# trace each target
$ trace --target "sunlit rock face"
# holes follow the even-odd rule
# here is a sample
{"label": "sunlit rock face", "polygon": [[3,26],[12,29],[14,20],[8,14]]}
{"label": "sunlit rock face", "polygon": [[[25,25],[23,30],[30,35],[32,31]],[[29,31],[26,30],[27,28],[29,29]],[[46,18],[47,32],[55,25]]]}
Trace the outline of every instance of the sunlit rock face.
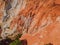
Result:
{"label": "sunlit rock face", "polygon": [[[14,36],[18,34],[19,33],[23,35],[21,36],[20,40],[27,40],[27,45],[43,45],[51,43],[53,45],[60,45],[60,32],[59,34],[60,30],[60,1],[58,0],[4,0],[3,2],[5,3],[2,5],[3,9],[2,10],[4,11],[1,11],[1,5],[0,8],[1,13],[2,17],[1,19],[2,25],[1,24],[2,31],[1,36],[3,39],[7,37],[14,38],[16,38]],[[12,35],[13,33],[13,36]]]}
{"label": "sunlit rock face", "polygon": [[60,0],[55,0],[56,5],[57,4],[60,4]]}
{"label": "sunlit rock face", "polygon": [[[54,0],[30,0],[27,2],[26,8],[22,10],[18,17],[20,16],[19,21],[18,21],[18,30],[21,31],[23,35],[22,35],[22,37],[20,38],[20,40],[27,40],[28,43],[28,45],[45,45],[48,44],[49,45],[49,43],[51,43],[50,45],[60,45],[59,41],[60,42],[60,36],[59,35],[60,35],[59,31],[60,32],[60,28],[59,27],[60,27],[60,13],[59,13],[60,12],[60,4],[58,3],[58,0],[57,1],[54,1]],[[21,31],[22,30],[22,31]]]}
{"label": "sunlit rock face", "polygon": [[2,18],[4,14],[4,8],[5,4],[4,1],[0,0],[0,26],[2,22]]}

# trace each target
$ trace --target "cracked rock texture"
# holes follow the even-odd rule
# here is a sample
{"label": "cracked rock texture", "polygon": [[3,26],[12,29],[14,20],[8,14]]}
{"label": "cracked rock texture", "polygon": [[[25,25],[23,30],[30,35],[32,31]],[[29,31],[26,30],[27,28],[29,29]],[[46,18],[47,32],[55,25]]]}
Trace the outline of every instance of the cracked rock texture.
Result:
{"label": "cracked rock texture", "polygon": [[1,30],[2,28],[1,36],[3,39],[7,37],[9,37],[13,39],[14,37],[15,39],[14,35],[15,36],[19,33],[23,35],[21,37],[20,40],[27,40],[27,45],[43,45],[51,43],[50,45],[60,45],[60,0],[3,0],[5,1],[1,0],[0,3],[1,7],[0,5],[0,20]]}

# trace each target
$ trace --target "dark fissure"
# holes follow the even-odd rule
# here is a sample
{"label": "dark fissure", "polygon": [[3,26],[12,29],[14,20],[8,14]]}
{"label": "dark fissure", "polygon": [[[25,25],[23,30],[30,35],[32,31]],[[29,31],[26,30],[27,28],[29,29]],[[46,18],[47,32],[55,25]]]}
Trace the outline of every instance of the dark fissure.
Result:
{"label": "dark fissure", "polygon": [[22,45],[27,45],[27,40],[23,40],[21,41]]}

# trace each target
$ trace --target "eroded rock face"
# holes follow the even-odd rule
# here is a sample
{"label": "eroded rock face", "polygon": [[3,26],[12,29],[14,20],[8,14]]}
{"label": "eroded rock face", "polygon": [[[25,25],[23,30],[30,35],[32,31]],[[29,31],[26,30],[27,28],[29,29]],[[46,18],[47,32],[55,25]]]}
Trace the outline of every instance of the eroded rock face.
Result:
{"label": "eroded rock face", "polygon": [[60,4],[60,0],[55,0],[56,5],[57,4]]}
{"label": "eroded rock face", "polygon": [[[13,36],[9,36],[9,35],[13,34],[13,35],[17,34],[15,35],[19,34],[16,32],[18,32],[23,35],[21,36],[20,40],[27,40],[27,45],[42,45],[50,43],[54,45],[60,45],[60,35],[59,37],[60,33],[59,34],[60,30],[60,1],[58,0],[10,0],[9,4],[10,2],[10,8],[6,9],[4,8],[3,10],[5,11],[2,13],[5,13],[1,15],[3,15],[2,22],[2,31],[1,36],[4,38],[8,36],[9,37],[13,37],[14,38]],[[8,16],[5,18],[3,17]],[[5,2],[7,0],[3,1]],[[5,7],[4,5],[3,7]]]}
{"label": "eroded rock face", "polygon": [[[22,30],[22,33],[23,33],[22,37],[20,38],[20,40],[23,40],[26,39],[28,43],[28,45],[44,45],[44,44],[48,44],[49,43],[53,44],[53,45],[60,45],[60,43],[59,43],[60,41],[59,40],[60,38],[59,38],[60,36],[59,36],[59,32],[60,32],[59,26],[60,27],[60,13],[59,12],[60,12],[60,6],[59,6],[60,4],[57,2],[54,1],[54,0],[43,0],[43,1],[42,0],[30,0],[27,5],[26,8],[21,13],[23,15],[19,17],[23,17],[23,19],[19,18],[20,20],[18,24],[20,25],[20,27],[18,26],[19,28],[17,29]],[[28,19],[30,20],[27,22]],[[27,24],[27,27],[26,27],[26,24]],[[23,22],[23,24],[21,22]],[[21,25],[23,26],[21,27]],[[30,2],[32,2],[30,3]],[[25,19],[27,19],[25,20]],[[20,22],[20,21],[22,21]],[[30,24],[28,25],[28,24]],[[38,3],[38,4],[37,4]],[[23,20],[23,21],[22,20]],[[25,23],[26,22],[26,23]],[[25,25],[25,26],[24,26]],[[20,27],[21,27],[21,28]],[[23,27],[23,28],[22,28]]]}
{"label": "eroded rock face", "polygon": [[[3,23],[1,24],[2,30],[1,36],[3,39],[8,36],[10,37],[10,35],[14,34],[15,31],[16,36],[18,34],[17,31],[17,25],[15,20],[15,22],[11,21],[16,19],[17,14],[18,15],[20,11],[21,10],[25,7],[26,3],[24,0],[2,0],[4,1],[0,1],[1,3],[1,7],[0,8],[1,8],[0,12],[1,12],[0,16],[1,14],[0,19],[1,17],[0,21],[1,19],[0,23]],[[3,4],[2,5],[2,3],[3,3]],[[15,18],[15,19],[14,19],[14,18]]]}

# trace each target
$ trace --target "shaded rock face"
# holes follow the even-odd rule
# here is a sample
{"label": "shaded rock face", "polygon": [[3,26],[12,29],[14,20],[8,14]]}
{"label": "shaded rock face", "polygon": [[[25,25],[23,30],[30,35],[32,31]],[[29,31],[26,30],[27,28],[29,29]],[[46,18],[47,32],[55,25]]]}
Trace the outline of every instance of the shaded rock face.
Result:
{"label": "shaded rock face", "polygon": [[12,42],[14,41],[10,39],[5,39],[0,41],[0,45],[8,45]]}
{"label": "shaded rock face", "polygon": [[27,45],[27,41],[25,40],[21,40],[22,45]]}
{"label": "shaded rock face", "polygon": [[[3,15],[1,16],[2,18],[0,20],[2,21],[0,23],[2,23],[1,28],[2,26],[2,31],[1,36],[4,40],[5,37],[11,37],[16,38],[10,35],[13,35],[11,34],[15,35],[16,34],[17,36],[18,32],[23,35],[21,37],[20,40],[28,40],[26,41],[21,41],[24,43],[22,45],[26,44],[27,42],[27,45],[42,45],[47,44],[48,45],[48,44],[49,43],[52,43],[54,45],[60,45],[60,35],[59,37],[60,33],[60,1],[58,0],[4,0],[3,3],[4,1],[3,5],[1,5],[2,3],[2,0],[1,1],[1,3],[0,3],[1,7],[0,10],[1,14],[0,15]],[[50,45],[52,44],[50,44],[49,45]]]}
{"label": "shaded rock face", "polygon": [[[5,38],[8,36],[11,37],[9,36],[15,33],[16,36],[18,34],[17,29],[17,24],[15,22],[17,21],[13,22],[12,19],[13,21],[15,17],[15,20],[17,15],[18,15],[19,11],[23,9],[24,8],[26,3],[25,2],[24,0],[2,0],[1,2],[0,0],[1,4],[0,10],[1,8],[0,12],[1,12],[0,16],[1,20],[0,18],[1,21],[0,21],[2,29],[1,37],[4,39]],[[11,23],[15,23],[15,24],[11,24]],[[3,3],[3,4],[2,5],[2,3]]]}

